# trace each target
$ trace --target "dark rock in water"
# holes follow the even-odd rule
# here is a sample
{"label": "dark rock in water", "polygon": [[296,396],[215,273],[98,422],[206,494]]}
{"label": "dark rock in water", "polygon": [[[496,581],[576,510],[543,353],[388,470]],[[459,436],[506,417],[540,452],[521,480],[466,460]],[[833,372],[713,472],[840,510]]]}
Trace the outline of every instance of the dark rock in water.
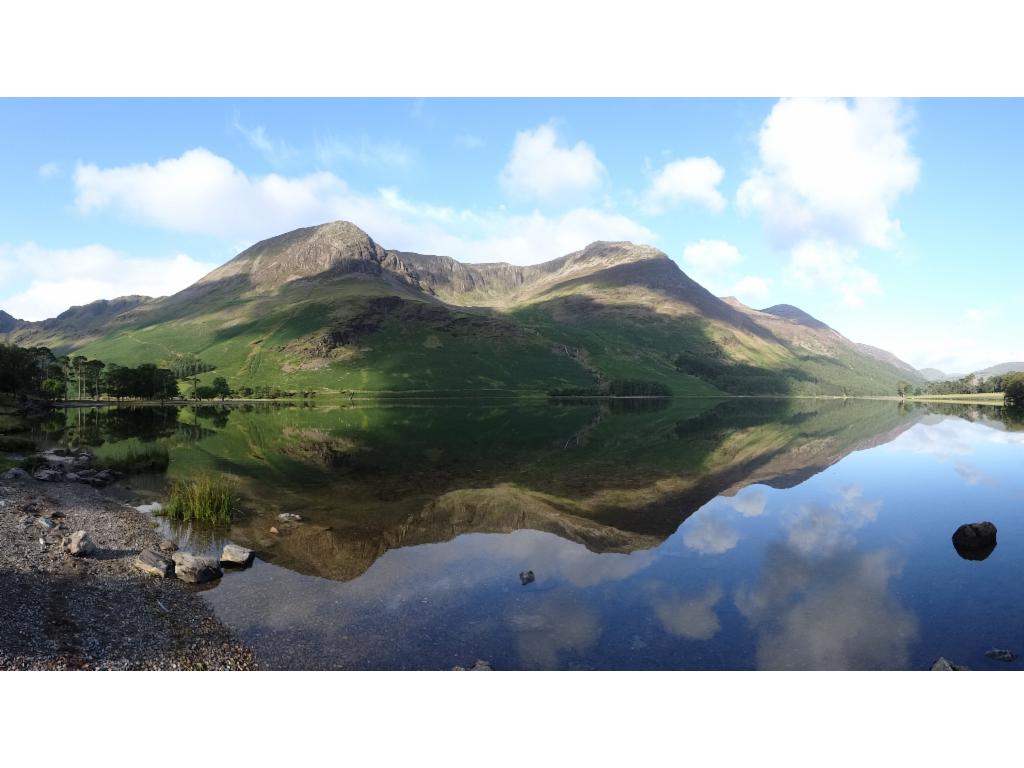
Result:
{"label": "dark rock in water", "polygon": [[943,657],[941,657],[931,666],[931,671],[970,671],[969,667],[954,664]]}
{"label": "dark rock in water", "polygon": [[95,553],[97,548],[86,531],[80,530],[63,539],[62,544],[63,549],[70,554],[77,557],[83,557],[91,555]]}
{"label": "dark rock in water", "polygon": [[209,557],[199,556],[188,553],[176,552],[171,556],[175,566],[175,574],[180,580],[192,583],[203,583],[221,578],[222,571],[217,560]]}
{"label": "dark rock in water", "polygon": [[148,548],[142,550],[136,558],[134,562],[135,567],[147,574],[162,578],[169,578],[174,575],[175,567],[173,561],[167,556]]}
{"label": "dark rock in water", "polygon": [[228,544],[224,546],[220,559],[221,565],[229,565],[238,567],[242,567],[250,565],[255,555],[254,551],[234,544]]}
{"label": "dark rock in water", "polygon": [[1014,662],[1017,658],[1017,654],[1010,650],[1000,649],[992,649],[986,652],[985,656],[990,659],[1002,662]]}
{"label": "dark rock in water", "polygon": [[529,584],[535,581],[535,575],[533,571],[529,570],[520,573],[519,577],[522,585],[524,586]]}
{"label": "dark rock in water", "polygon": [[31,474],[20,468],[13,468],[6,471],[0,478],[7,482],[22,481],[31,479]]}
{"label": "dark rock in water", "polygon": [[979,561],[986,559],[994,550],[997,544],[996,535],[997,530],[994,524],[988,521],[962,525],[955,532],[952,538],[953,544],[958,554],[963,558],[968,560]]}

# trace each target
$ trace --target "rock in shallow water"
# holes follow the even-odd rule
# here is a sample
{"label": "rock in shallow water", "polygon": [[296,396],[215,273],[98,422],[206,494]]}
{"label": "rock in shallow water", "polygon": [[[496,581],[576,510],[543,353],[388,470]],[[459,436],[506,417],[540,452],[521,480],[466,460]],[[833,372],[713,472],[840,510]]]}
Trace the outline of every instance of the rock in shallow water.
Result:
{"label": "rock in shallow water", "polygon": [[1017,659],[1017,654],[1011,650],[999,649],[991,649],[985,653],[987,658],[997,661],[1010,663]]}
{"label": "rock in shallow water", "polygon": [[171,556],[175,566],[175,574],[180,580],[192,583],[203,583],[218,579],[223,575],[218,562],[213,558],[181,552],[176,552]]}
{"label": "rock in shallow water", "polygon": [[236,566],[246,566],[250,564],[254,557],[254,551],[235,544],[228,544],[224,546],[220,559],[220,563]]}
{"label": "rock in shallow water", "polygon": [[996,538],[997,530],[993,523],[986,521],[961,525],[953,534],[952,541],[957,553],[963,558],[968,560],[979,561],[986,559],[995,549],[997,542]]}
{"label": "rock in shallow water", "polygon": [[175,542],[169,539],[163,539],[158,543],[158,548],[161,552],[169,554],[175,552],[178,548]]}
{"label": "rock in shallow water", "polygon": [[134,561],[135,567],[147,574],[162,578],[169,578],[173,576],[175,568],[173,561],[167,556],[148,548],[141,551]]}
{"label": "rock in shallow water", "polygon": [[95,553],[97,548],[85,530],[79,530],[63,539],[62,546],[65,551],[74,556],[79,557],[89,556]]}
{"label": "rock in shallow water", "polygon": [[931,666],[931,671],[970,671],[969,667],[954,664],[943,657],[941,657]]}
{"label": "rock in shallow water", "polygon": [[519,577],[522,585],[525,586],[535,581],[535,573],[531,570],[520,572]]}
{"label": "rock in shallow water", "polygon": [[303,519],[300,515],[292,513],[281,513],[277,515],[277,519],[282,522],[299,522]]}

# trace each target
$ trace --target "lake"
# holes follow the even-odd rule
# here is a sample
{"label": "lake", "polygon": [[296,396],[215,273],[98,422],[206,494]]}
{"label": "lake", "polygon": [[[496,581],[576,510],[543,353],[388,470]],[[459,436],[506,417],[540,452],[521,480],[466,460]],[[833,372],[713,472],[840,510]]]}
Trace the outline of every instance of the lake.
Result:
{"label": "lake", "polygon": [[[167,479],[208,471],[228,473],[239,481],[245,510],[230,530],[213,531],[160,521],[186,548],[214,552],[228,539],[258,551],[254,567],[230,573],[202,593],[225,623],[254,648],[263,667],[287,669],[449,669],[485,660],[497,669],[927,669],[939,655],[977,669],[1015,669],[1020,665],[986,658],[992,647],[1024,652],[1024,423],[1002,407],[902,404],[893,401],[729,399],[539,403],[415,401],[286,405],[127,407],[63,412],[35,429],[50,444],[92,445],[99,456],[142,442],[162,442],[171,454],[167,476],[133,476],[117,491],[141,500],[159,499]],[[987,519],[998,527],[998,546],[984,561],[963,559],[950,542],[958,525]],[[278,523],[281,511],[301,514],[300,523]]]}

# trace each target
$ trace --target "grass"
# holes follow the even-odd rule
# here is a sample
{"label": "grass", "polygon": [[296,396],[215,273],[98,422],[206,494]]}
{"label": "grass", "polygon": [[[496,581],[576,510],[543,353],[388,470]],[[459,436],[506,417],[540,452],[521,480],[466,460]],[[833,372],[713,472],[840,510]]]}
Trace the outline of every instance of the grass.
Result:
{"label": "grass", "polygon": [[230,525],[237,498],[237,485],[232,481],[222,476],[212,475],[202,475],[189,480],[179,480],[172,483],[168,502],[164,509],[164,514],[170,518],[187,522],[198,522],[221,526]]}
{"label": "grass", "polygon": [[157,473],[166,471],[170,461],[169,452],[165,445],[158,443],[148,443],[137,441],[125,441],[115,444],[109,449],[97,456],[97,461],[101,466],[128,474]]}

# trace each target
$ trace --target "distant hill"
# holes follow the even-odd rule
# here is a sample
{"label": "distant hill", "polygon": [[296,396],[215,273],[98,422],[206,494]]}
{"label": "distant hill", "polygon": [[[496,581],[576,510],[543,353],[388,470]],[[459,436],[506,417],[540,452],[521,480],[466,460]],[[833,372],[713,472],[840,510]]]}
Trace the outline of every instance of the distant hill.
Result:
{"label": "distant hill", "polygon": [[933,368],[925,368],[918,371],[927,382],[936,382],[949,380],[956,377],[945,373],[940,370]]}
{"label": "distant hill", "polygon": [[195,353],[235,387],[267,385],[324,392],[457,393],[546,392],[554,389],[588,391],[622,379],[657,383],[680,395],[751,394],[892,394],[900,380],[920,380],[906,364],[884,351],[858,345],[796,307],[781,305],[760,311],[713,296],[655,247],[624,242],[596,242],[579,251],[539,265],[463,264],[447,256],[385,250],[351,222],[337,222],[301,229],[261,241],[180,293],[160,299],[132,296],[73,308],[51,320],[18,324],[0,336],[22,344],[37,344],[124,365],[158,362],[177,353]]}
{"label": "distant hill", "polygon": [[1005,362],[974,372],[977,377],[986,377],[1005,374],[1015,372],[1024,372],[1024,362]]}

